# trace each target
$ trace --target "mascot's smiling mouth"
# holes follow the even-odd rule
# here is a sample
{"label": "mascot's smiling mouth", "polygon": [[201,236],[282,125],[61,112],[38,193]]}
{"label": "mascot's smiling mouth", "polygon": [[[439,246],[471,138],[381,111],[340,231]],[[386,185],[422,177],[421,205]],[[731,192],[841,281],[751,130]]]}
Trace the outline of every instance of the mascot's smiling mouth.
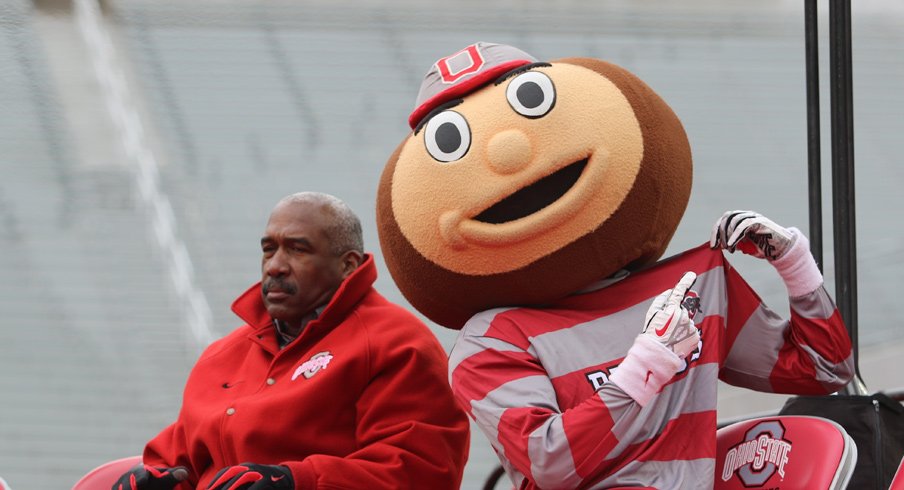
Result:
{"label": "mascot's smiling mouth", "polygon": [[443,241],[453,250],[465,250],[471,246],[484,247],[497,247],[510,245],[528,240],[539,234],[550,232],[572,221],[592,199],[605,173],[607,156],[606,151],[598,151],[581,160],[575,161],[551,174],[516,191],[473,217],[469,216],[460,209],[449,209],[438,217],[439,230]]}
{"label": "mascot's smiling mouth", "polygon": [[500,224],[516,220],[532,214],[544,208],[559,199],[575,184],[582,174],[588,162],[587,158],[569,165],[517,191],[479,214],[472,219],[476,221],[492,224]]}

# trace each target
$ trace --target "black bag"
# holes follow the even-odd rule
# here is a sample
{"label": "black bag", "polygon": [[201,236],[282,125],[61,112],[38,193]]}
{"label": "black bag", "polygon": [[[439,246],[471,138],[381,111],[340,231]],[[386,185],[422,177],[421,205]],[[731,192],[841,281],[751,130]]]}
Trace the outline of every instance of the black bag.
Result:
{"label": "black bag", "polygon": [[861,395],[802,396],[790,398],[780,410],[779,415],[809,415],[821,417],[835,421],[845,429],[857,445],[858,454],[856,467],[847,488],[854,489],[866,489],[887,490],[904,455],[904,406],[880,392],[869,396]]}

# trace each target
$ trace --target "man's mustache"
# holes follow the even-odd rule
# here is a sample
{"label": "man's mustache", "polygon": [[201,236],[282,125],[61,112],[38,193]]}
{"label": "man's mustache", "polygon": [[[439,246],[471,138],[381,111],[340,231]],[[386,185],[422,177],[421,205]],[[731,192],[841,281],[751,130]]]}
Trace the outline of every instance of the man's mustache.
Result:
{"label": "man's mustache", "polygon": [[281,278],[270,278],[262,283],[262,291],[264,295],[274,289],[289,294],[293,294],[297,293],[297,287]]}

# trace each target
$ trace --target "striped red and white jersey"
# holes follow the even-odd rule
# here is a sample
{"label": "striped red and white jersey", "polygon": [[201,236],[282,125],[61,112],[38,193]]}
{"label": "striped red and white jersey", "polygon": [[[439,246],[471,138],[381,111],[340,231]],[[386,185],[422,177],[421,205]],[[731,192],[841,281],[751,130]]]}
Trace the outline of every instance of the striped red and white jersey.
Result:
{"label": "striped red and white jersey", "polygon": [[[835,304],[822,286],[805,296],[790,298],[790,318],[785,320],[771,311],[719,251],[703,245],[598,289],[568,297],[546,307],[518,307],[487,310],[472,317],[461,331],[450,356],[450,381],[456,396],[489,439],[516,488],[606,488],[616,486],[644,486],[656,488],[712,488],[715,467],[717,380],[764,392],[825,395],[841,388],[850,380],[853,370],[851,343]],[[689,295],[694,322],[701,330],[701,343],[678,372],[643,407],[609,378],[623,361],[643,327],[647,310],[657,294],[674,286],[685,271],[693,271],[699,276]]]}

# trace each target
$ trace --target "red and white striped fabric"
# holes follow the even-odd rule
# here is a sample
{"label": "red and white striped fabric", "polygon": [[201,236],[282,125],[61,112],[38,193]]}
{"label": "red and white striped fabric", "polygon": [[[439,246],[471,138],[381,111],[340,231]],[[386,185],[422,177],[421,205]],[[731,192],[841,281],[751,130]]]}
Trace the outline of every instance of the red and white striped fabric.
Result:
{"label": "red and white striped fabric", "polygon": [[[646,486],[656,488],[711,488],[713,483],[716,436],[717,379],[759,391],[804,394],[828,394],[848,383],[853,367],[850,339],[832,300],[821,285],[808,294],[790,298],[790,320],[771,312],[720,252],[703,245],[603,287],[569,297],[543,308],[498,308],[475,315],[461,331],[450,357],[450,381],[456,396],[489,439],[516,488],[607,488],[615,486]],[[641,349],[631,349],[644,324],[645,314],[655,296],[674,285],[686,270],[699,275],[689,294],[694,322],[701,331],[701,343],[673,377],[669,372],[641,404],[624,389],[636,365],[652,365]],[[621,363],[626,363],[624,372],[610,379]]]}

